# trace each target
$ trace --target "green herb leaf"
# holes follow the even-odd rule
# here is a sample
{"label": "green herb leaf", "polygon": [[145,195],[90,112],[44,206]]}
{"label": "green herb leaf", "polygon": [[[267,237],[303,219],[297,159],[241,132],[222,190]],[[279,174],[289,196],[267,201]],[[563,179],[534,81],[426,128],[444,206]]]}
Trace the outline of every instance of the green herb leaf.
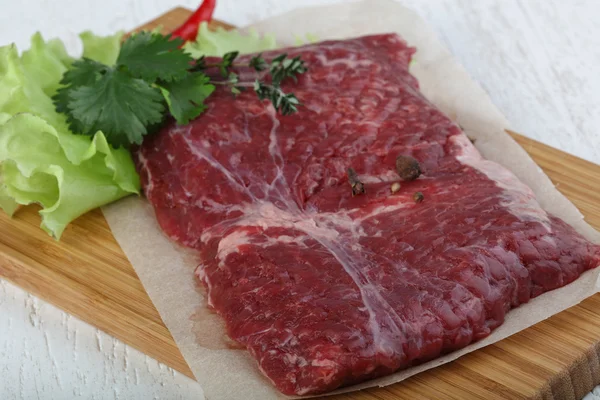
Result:
{"label": "green herb leaf", "polygon": [[109,142],[115,147],[128,145],[132,143],[141,144],[143,135],[147,134],[147,127],[160,122],[163,118],[164,109],[163,100],[160,91],[141,79],[132,78],[123,71],[108,68],[100,78],[90,85],[81,86],[71,91],[68,105],[69,111],[73,118],[79,121],[83,128],[80,133],[92,135],[100,129],[104,132]]}
{"label": "green herb leaf", "polygon": [[265,60],[262,56],[262,53],[261,53],[256,56],[255,56],[250,59],[249,66],[259,72],[267,69],[268,65]]}
{"label": "green herb leaf", "polygon": [[68,111],[68,103],[70,99],[69,95],[72,90],[82,86],[93,84],[108,68],[106,65],[86,58],[74,61],[70,69],[65,72],[59,84],[64,85],[58,89],[57,93],[53,97],[54,103],[58,112],[64,112]]}
{"label": "green herb leaf", "polygon": [[143,79],[152,83],[159,79],[170,82],[176,80],[185,78],[190,65],[193,60],[190,55],[184,52],[180,47],[184,42],[179,38],[172,38],[168,35],[164,36],[159,34],[144,31],[130,36],[122,45],[117,62],[117,66],[125,66],[134,77]]}
{"label": "green herb leaf", "polygon": [[281,64],[282,61],[287,58],[287,53],[283,53],[273,59],[272,61],[272,65],[275,67]]}
{"label": "green herb leaf", "polygon": [[295,113],[297,110],[297,106],[301,104],[294,94],[283,92],[280,87],[276,86],[268,85],[257,80],[254,82],[254,89],[258,97],[262,100],[267,99],[272,103],[275,109],[285,115],[289,115]]}
{"label": "green herb leaf", "polygon": [[278,86],[287,78],[292,78],[296,83],[297,79],[296,74],[301,74],[307,71],[304,61],[298,56],[291,59],[287,59],[287,55],[285,53],[272,60],[270,71],[272,78],[273,85]]}
{"label": "green herb leaf", "polygon": [[239,55],[239,51],[235,51],[227,53],[222,57],[221,63],[219,65],[219,70],[220,72],[223,77],[227,77],[229,72],[229,68],[232,66],[234,61],[237,57]]}
{"label": "green herb leaf", "polygon": [[189,75],[184,79],[176,82],[166,83],[159,87],[166,101],[171,114],[179,124],[186,124],[201,114],[206,108],[203,101],[214,91],[215,87],[209,83],[209,78],[202,73],[197,72]]}
{"label": "green herb leaf", "polygon": [[238,83],[239,83],[239,76],[233,72],[229,74],[227,81],[228,84],[235,85]]}
{"label": "green herb leaf", "polygon": [[195,72],[193,71],[198,71],[202,70],[206,68],[206,63],[205,56],[202,56],[195,60],[194,65],[190,71]]}
{"label": "green herb leaf", "polygon": [[92,85],[110,68],[101,63],[85,58],[74,62],[69,70],[65,72],[60,82],[61,86],[52,98],[57,112],[66,114],[70,129],[74,132],[79,133],[83,132],[85,128],[79,120],[73,118],[68,105],[71,100],[71,93],[77,88],[88,85]]}

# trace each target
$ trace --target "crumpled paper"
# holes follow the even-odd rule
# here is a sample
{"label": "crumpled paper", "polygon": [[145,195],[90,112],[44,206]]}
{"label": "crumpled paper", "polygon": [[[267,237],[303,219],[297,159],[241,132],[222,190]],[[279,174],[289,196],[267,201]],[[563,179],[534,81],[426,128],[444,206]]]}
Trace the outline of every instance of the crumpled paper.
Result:
{"label": "crumpled paper", "polygon": [[[425,96],[448,115],[456,119],[469,136],[477,139],[477,147],[484,156],[507,167],[534,191],[543,208],[566,221],[593,242],[600,243],[600,234],[588,225],[574,205],[557,191],[549,179],[527,154],[505,131],[509,124],[478,84],[473,81],[438,39],[432,29],[412,11],[391,0],[364,0],[360,2],[297,10],[254,24],[259,31],[273,33],[282,43],[294,43],[295,35],[311,32],[322,40],[346,38],[376,33],[396,32],[418,50],[411,70],[418,79]],[[178,246],[162,234],[149,203],[144,198],[129,198],[102,209],[114,235],[132,264],[208,399],[270,399],[285,398],[259,371],[254,361],[246,351],[228,346],[222,321],[207,310],[203,295],[194,278],[193,273],[197,263],[193,253]],[[390,385],[422,371],[438,366],[509,336],[576,304],[598,291],[598,270],[590,270],[570,285],[542,295],[509,313],[505,322],[488,337],[463,349],[418,366],[391,375],[338,390],[335,394],[369,387]]]}

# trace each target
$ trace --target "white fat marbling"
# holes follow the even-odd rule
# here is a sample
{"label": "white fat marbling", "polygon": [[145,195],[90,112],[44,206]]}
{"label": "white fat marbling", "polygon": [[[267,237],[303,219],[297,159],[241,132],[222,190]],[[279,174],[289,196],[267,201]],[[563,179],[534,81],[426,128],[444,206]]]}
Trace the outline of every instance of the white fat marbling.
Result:
{"label": "white fat marbling", "polygon": [[532,190],[518,179],[512,172],[494,162],[484,159],[473,145],[465,134],[462,134],[451,137],[450,141],[461,150],[457,158],[463,165],[468,165],[482,173],[495,182],[498,187],[506,191],[501,205],[507,208],[513,215],[522,220],[526,220],[539,222],[549,231],[551,230],[550,225],[550,221],[547,213],[539,205]]}

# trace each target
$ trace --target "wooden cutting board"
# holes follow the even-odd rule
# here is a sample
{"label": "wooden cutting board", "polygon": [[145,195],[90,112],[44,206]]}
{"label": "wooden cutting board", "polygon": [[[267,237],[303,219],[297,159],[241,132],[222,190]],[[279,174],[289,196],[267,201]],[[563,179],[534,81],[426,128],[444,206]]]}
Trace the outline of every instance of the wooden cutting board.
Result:
{"label": "wooden cutting board", "polygon": [[[0,276],[187,375],[194,377],[130,264],[113,237],[101,211],[96,210],[80,218],[67,228],[60,242],[56,242],[39,228],[40,220],[36,207],[26,207],[18,212],[12,220],[0,211]],[[595,295],[582,303],[502,341],[471,353],[453,362],[417,375],[401,383],[383,388],[372,389],[337,397],[365,400],[374,399],[468,399],[472,398],[493,399],[527,398],[544,399],[580,399],[600,382],[600,295]],[[560,191],[570,198],[596,229],[600,229],[600,167],[517,134],[510,132],[550,177]],[[139,29],[152,29],[160,25],[166,31],[175,29],[191,12],[178,7]],[[213,26],[228,26],[216,21]]]}

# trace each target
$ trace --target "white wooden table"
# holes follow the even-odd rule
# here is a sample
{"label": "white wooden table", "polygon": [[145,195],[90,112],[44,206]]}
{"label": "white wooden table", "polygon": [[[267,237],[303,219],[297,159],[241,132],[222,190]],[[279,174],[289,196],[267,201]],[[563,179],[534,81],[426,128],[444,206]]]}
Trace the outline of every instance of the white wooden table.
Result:
{"label": "white wooden table", "polygon": [[[400,0],[419,12],[437,31],[446,44],[509,119],[513,129],[538,140],[600,164],[600,28],[597,23],[600,12],[600,0],[477,0]],[[202,399],[202,391],[198,384],[111,337],[0,279],[0,399]],[[61,37],[73,51],[78,49],[77,32],[89,29],[101,34],[130,29],[177,5],[195,7],[199,0],[0,0],[0,45],[15,41],[21,49],[28,46],[28,38],[38,29],[47,37]],[[243,25],[296,7],[337,2],[332,0],[220,0],[215,17],[237,25]],[[600,400],[600,388],[596,388],[598,395],[589,394],[586,400]]]}

